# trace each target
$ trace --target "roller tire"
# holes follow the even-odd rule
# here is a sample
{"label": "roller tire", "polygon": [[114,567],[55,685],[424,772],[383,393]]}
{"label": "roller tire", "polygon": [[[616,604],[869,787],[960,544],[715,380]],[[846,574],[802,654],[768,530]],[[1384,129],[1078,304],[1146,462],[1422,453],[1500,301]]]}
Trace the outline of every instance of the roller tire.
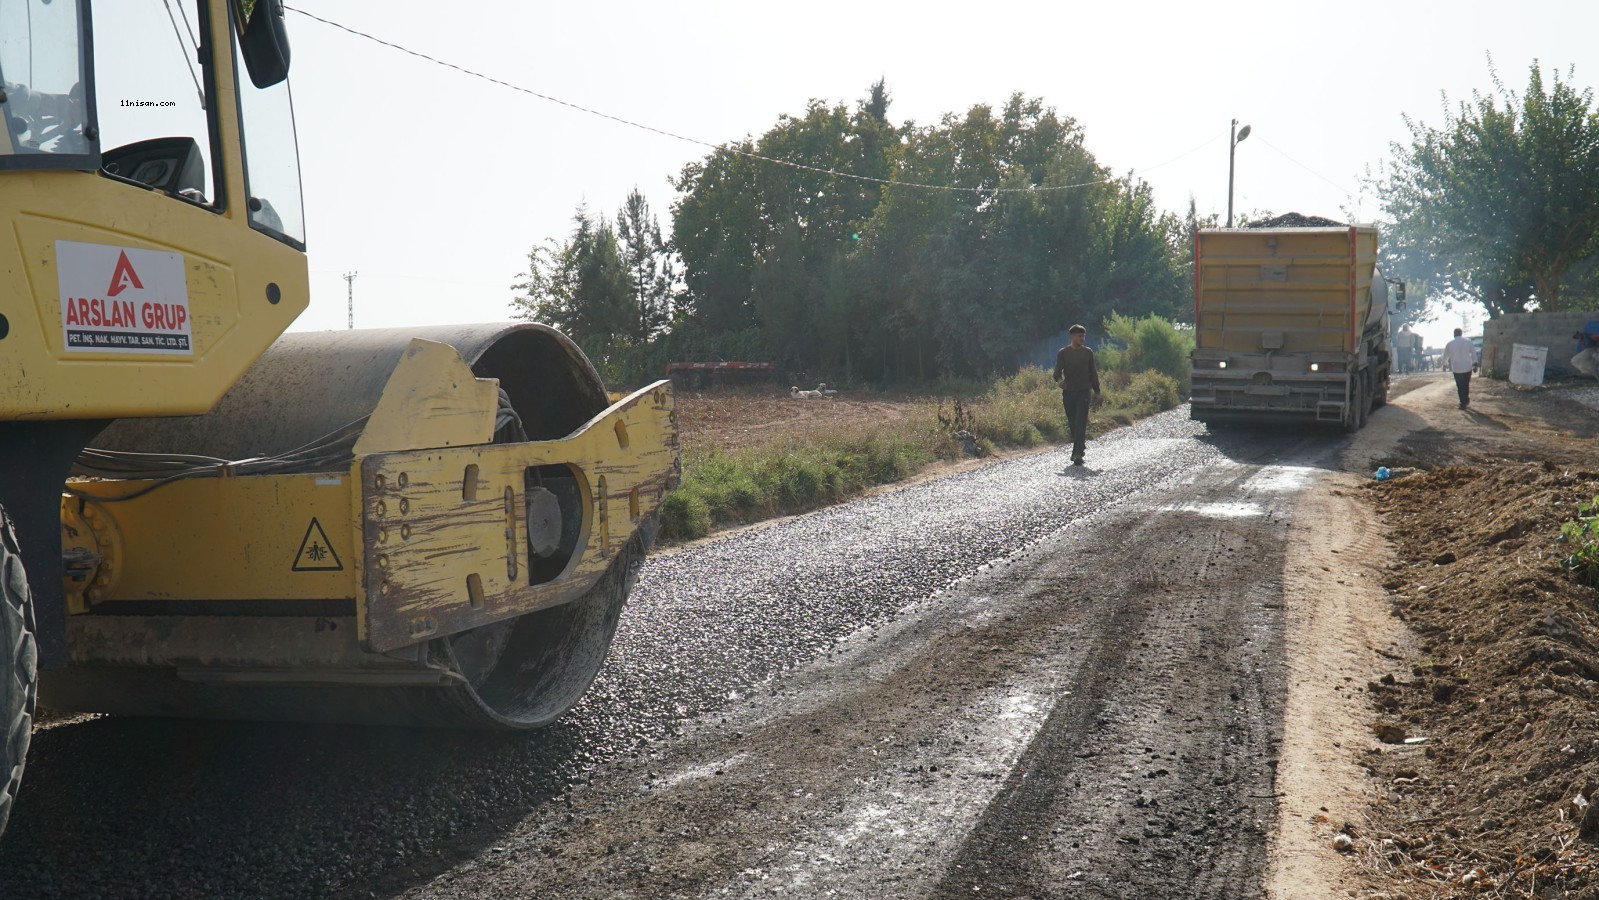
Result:
{"label": "roller tire", "polygon": [[313,722],[430,728],[517,731],[539,728],[554,721],[582,697],[603,666],[648,542],[637,534],[619,549],[610,567],[588,592],[569,603],[474,630],[482,640],[501,641],[499,658],[484,666],[462,665],[456,651],[470,634],[431,641],[428,650],[437,666],[459,672],[464,679],[450,686],[276,685],[241,685],[198,683],[179,678],[174,670],[83,666],[51,671],[45,697],[53,708],[100,711],[124,715]]}
{"label": "roller tire", "polygon": [[436,719],[419,724],[499,730],[528,730],[548,725],[581,699],[603,665],[646,550],[637,535],[622,548],[606,572],[584,596],[568,604],[501,623],[505,636],[494,635],[496,625],[473,631],[487,632],[504,645],[495,663],[485,671],[473,672],[457,659],[456,642],[474,633],[434,641],[430,650],[470,683],[447,692],[434,707]]}
{"label": "roller tire", "polygon": [[0,509],[0,654],[0,722],[6,731],[0,737],[0,808],[0,834],[4,831],[18,794],[31,736],[37,697],[36,653],[31,595],[10,519]]}

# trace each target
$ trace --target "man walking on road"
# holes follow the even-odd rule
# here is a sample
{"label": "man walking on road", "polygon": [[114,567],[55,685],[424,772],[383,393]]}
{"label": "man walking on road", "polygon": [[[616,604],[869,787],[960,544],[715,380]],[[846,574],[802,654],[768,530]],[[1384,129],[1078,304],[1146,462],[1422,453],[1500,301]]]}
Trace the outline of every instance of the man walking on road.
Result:
{"label": "man walking on road", "polygon": [[1476,349],[1471,341],[1463,337],[1463,330],[1457,327],[1454,331],[1454,338],[1444,348],[1444,361],[1455,380],[1459,399],[1459,409],[1469,408],[1469,389],[1472,373],[1477,370]]}
{"label": "man walking on road", "polygon": [[1059,350],[1053,376],[1055,383],[1061,387],[1066,420],[1073,443],[1072,463],[1081,466],[1084,460],[1090,394],[1099,395],[1101,390],[1094,351],[1084,345],[1086,330],[1081,324],[1075,324],[1069,330],[1071,344]]}

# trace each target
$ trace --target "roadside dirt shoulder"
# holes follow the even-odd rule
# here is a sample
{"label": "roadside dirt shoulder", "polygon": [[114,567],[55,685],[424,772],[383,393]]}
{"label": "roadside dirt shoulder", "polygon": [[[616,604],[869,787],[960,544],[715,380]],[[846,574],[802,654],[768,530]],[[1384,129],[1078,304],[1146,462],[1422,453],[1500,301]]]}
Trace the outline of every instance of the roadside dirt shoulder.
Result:
{"label": "roadside dirt shoulder", "polygon": [[1284,564],[1285,642],[1289,673],[1282,748],[1274,789],[1280,800],[1270,842],[1267,882],[1268,895],[1279,900],[1311,900],[1360,893],[1360,876],[1334,846],[1335,835],[1349,822],[1362,821],[1372,798],[1370,777],[1361,760],[1379,748],[1370,726],[1372,715],[1363,686],[1382,677],[1414,652],[1414,637],[1393,614],[1383,595],[1384,573],[1393,561],[1393,550],[1376,510],[1362,497],[1367,460],[1389,457],[1408,434],[1429,427],[1426,416],[1448,385],[1412,381],[1359,433],[1341,457],[1345,471],[1327,474],[1316,487],[1303,493],[1295,509]]}
{"label": "roadside dirt shoulder", "polygon": [[1282,747],[1275,788],[1280,800],[1270,848],[1267,882],[1269,896],[1283,900],[1317,900],[1350,893],[1359,883],[1333,844],[1334,835],[1344,822],[1361,820],[1370,798],[1369,779],[1358,760],[1376,746],[1369,726],[1370,710],[1360,686],[1383,676],[1396,659],[1411,655],[1413,641],[1403,625],[1391,616],[1382,596],[1382,573],[1392,557],[1374,510],[1357,496],[1360,478],[1348,473],[1328,475],[1318,487],[1304,492],[1295,508],[1284,570],[1285,638],[1289,677]]}
{"label": "roadside dirt shoulder", "polygon": [[[1599,595],[1574,582],[1560,566],[1559,530],[1599,489],[1592,439],[1599,433],[1599,411],[1576,401],[1580,387],[1523,392],[1499,382],[1474,382],[1472,409],[1457,410],[1450,382],[1442,378],[1396,400],[1344,453],[1344,474],[1304,498],[1296,514],[1301,538],[1285,569],[1290,657],[1294,664],[1278,790],[1282,796],[1271,879],[1272,896],[1479,897],[1599,897],[1599,765]],[[1379,484],[1370,473],[1387,464],[1397,477]],[[1339,861],[1333,843],[1341,832],[1349,857]]]}

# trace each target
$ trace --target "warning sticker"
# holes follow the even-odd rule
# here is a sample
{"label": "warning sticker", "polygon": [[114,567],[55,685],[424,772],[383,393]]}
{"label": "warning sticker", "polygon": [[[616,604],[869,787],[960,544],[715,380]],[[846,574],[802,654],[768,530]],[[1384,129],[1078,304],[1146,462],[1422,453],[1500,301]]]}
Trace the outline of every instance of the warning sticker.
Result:
{"label": "warning sticker", "polygon": [[56,255],[65,348],[70,351],[115,352],[174,355],[193,355],[183,255],[177,253],[57,240]]}
{"label": "warning sticker", "polygon": [[317,519],[313,517],[303,538],[292,567],[292,571],[343,571],[343,566]]}

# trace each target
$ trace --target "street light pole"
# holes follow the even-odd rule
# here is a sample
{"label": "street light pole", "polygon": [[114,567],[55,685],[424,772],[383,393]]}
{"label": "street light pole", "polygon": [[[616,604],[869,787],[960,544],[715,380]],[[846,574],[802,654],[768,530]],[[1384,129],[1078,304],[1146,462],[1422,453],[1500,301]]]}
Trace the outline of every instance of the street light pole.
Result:
{"label": "street light pole", "polygon": [[1245,125],[1241,130],[1237,128],[1238,119],[1231,119],[1229,162],[1229,175],[1228,208],[1226,227],[1233,228],[1233,194],[1236,145],[1248,137],[1251,132],[1251,126]]}

